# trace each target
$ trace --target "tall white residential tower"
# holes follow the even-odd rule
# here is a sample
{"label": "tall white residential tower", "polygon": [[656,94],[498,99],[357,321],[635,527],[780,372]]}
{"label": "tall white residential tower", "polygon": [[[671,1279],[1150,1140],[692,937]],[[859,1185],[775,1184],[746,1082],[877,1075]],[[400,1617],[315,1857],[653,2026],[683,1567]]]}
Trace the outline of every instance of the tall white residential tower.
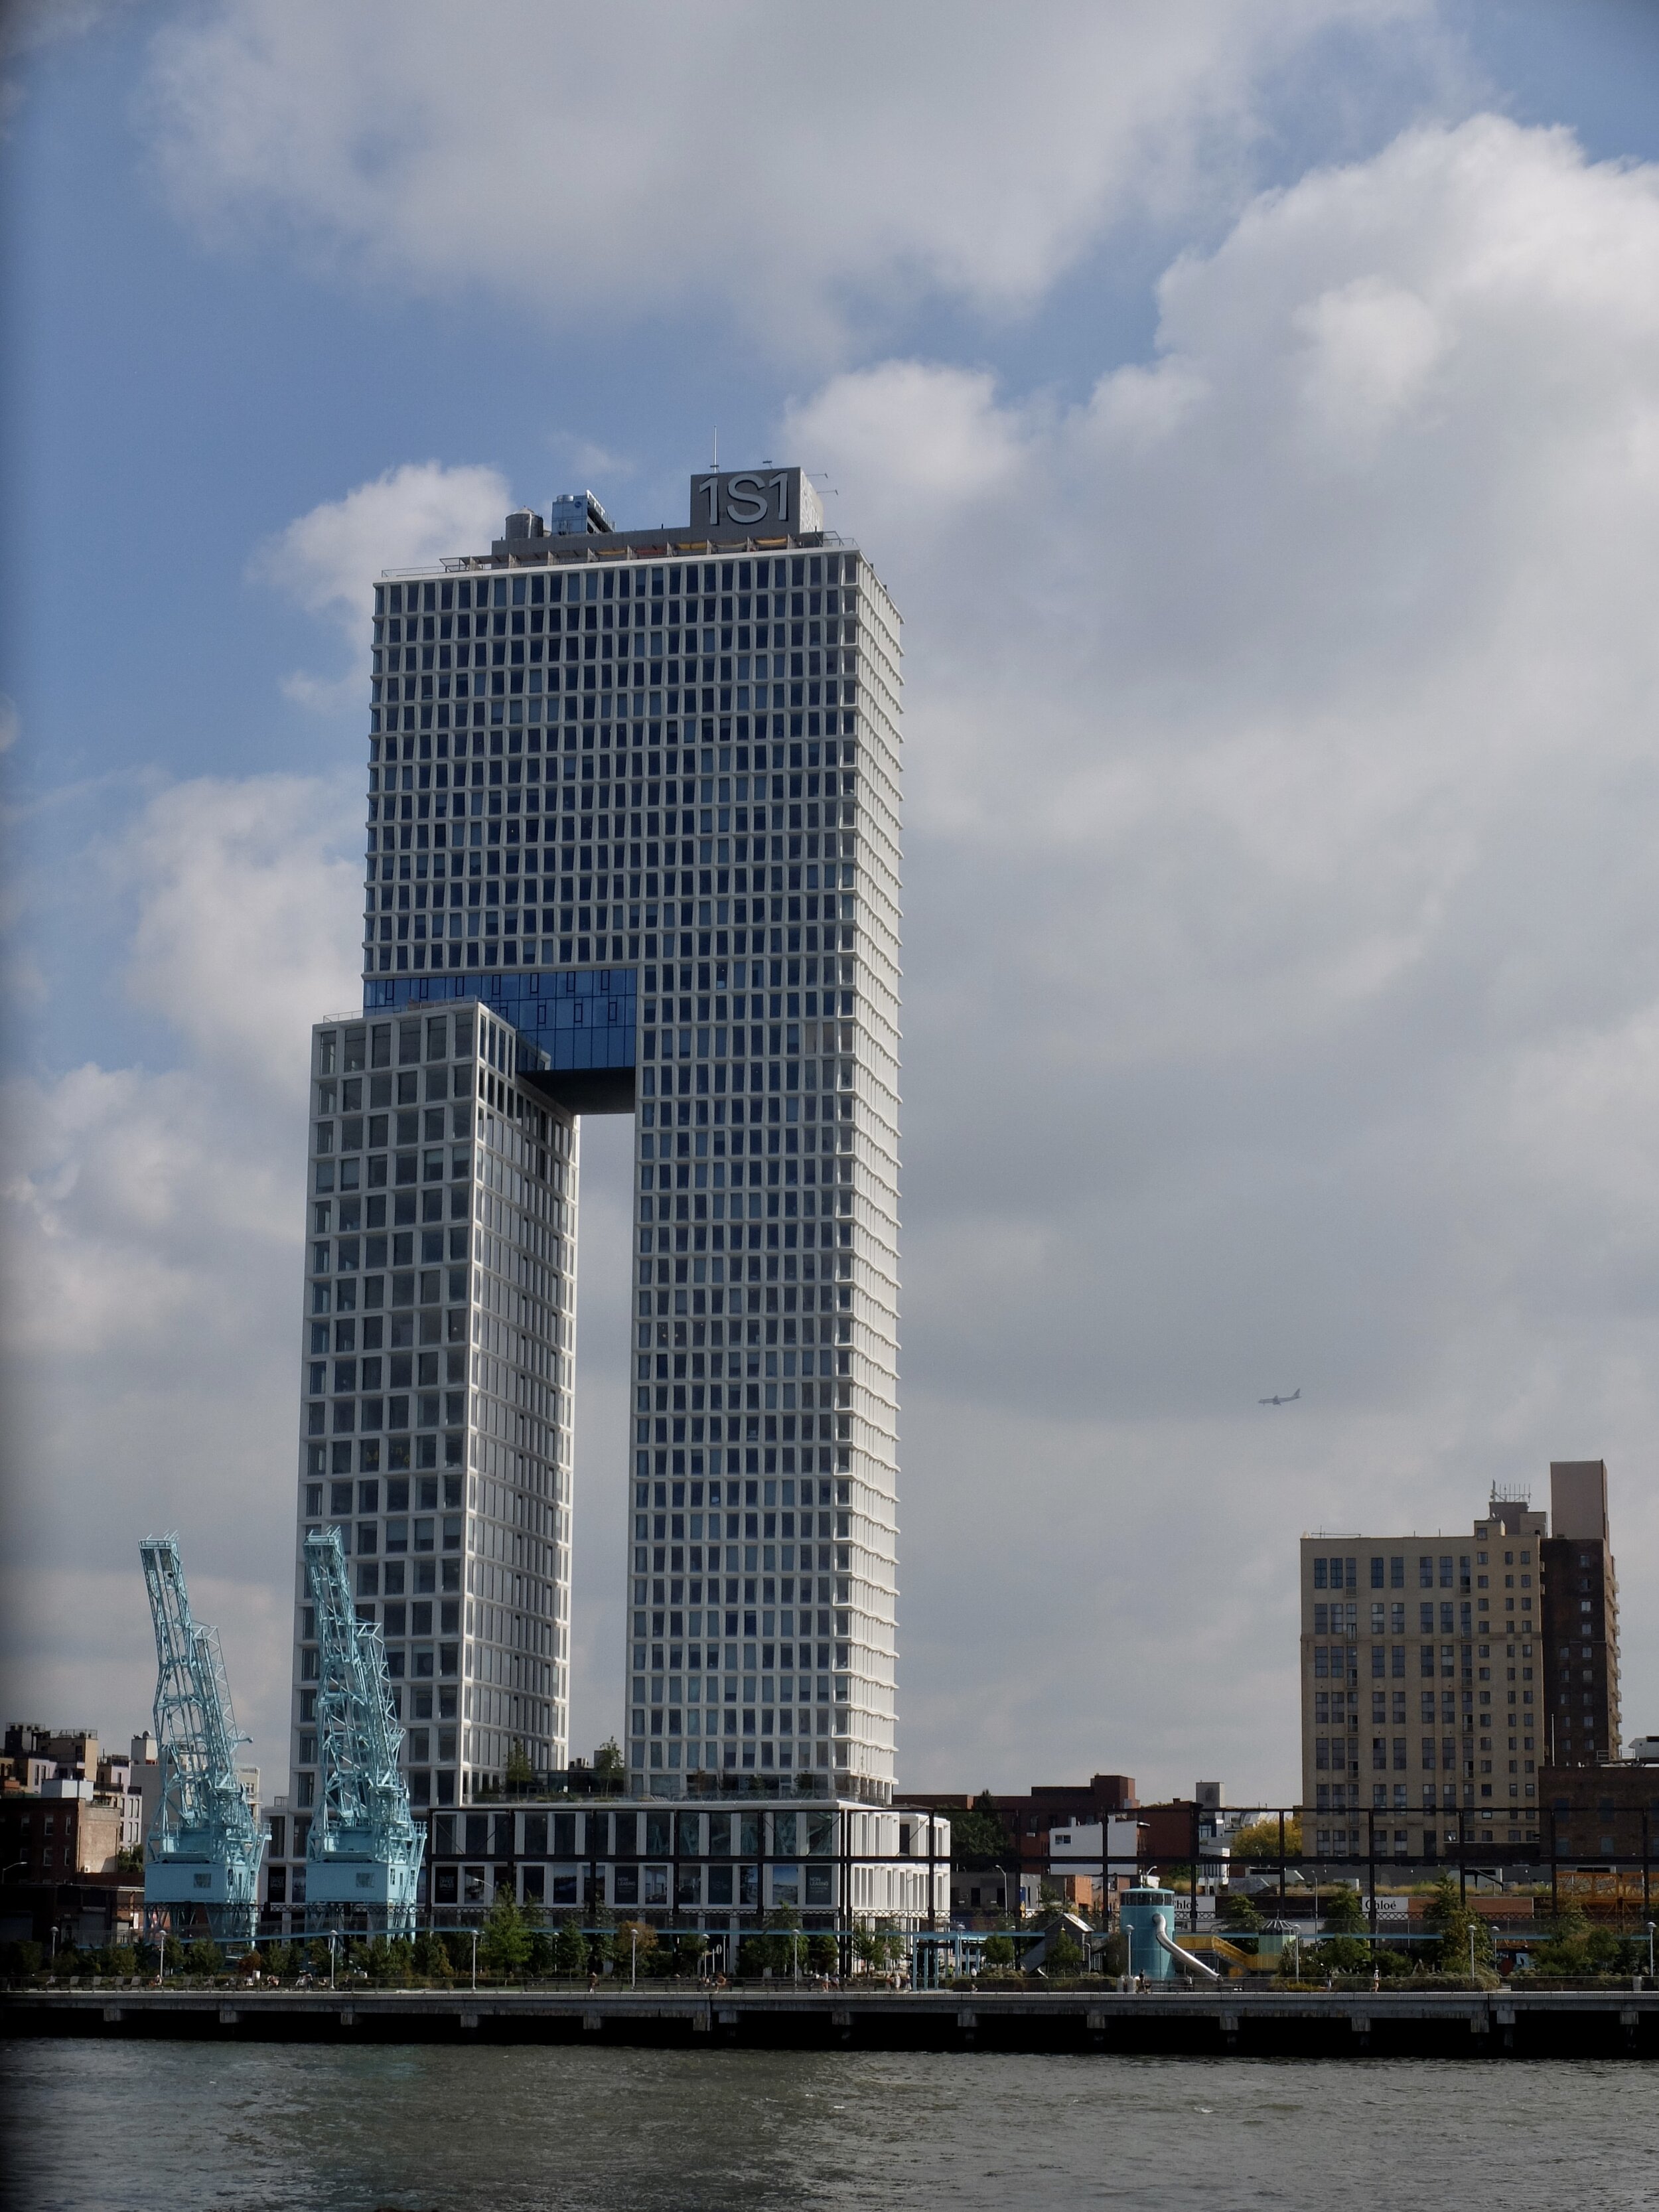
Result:
{"label": "tall white residential tower", "polygon": [[[695,1776],[796,1793],[890,1798],[894,1769],[900,678],[897,615],[858,547],[830,533],[803,472],[771,470],[696,477],[685,526],[617,532],[592,494],[511,515],[492,550],[375,586],[362,1011],[314,1030],[297,1535],[322,1521],[349,1528],[359,1609],[382,1622],[401,1702],[414,1803],[464,1803],[496,1790],[519,1752],[539,1772],[566,1764],[578,1126],[586,1112],[635,1115],[632,1397],[623,1463],[630,1499],[620,1737],[635,1788],[676,1796]],[[315,1770],[307,1668],[314,1662],[296,1550],[292,1827],[273,1860],[301,1861]]]}

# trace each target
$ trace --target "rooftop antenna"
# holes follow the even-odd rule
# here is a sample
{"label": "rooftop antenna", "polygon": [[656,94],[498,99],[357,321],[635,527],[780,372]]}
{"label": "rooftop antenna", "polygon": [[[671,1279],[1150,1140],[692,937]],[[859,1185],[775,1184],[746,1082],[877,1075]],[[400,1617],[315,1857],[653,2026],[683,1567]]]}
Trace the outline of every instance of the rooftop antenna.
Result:
{"label": "rooftop antenna", "polygon": [[718,472],[718,431],[716,427],[712,434],[712,456],[711,467]]}

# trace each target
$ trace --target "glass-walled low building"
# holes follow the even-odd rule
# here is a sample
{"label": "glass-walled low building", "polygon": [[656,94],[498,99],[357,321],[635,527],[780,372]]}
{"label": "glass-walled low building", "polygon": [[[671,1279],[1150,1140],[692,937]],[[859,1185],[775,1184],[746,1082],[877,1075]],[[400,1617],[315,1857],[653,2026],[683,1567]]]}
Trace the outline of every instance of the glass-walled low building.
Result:
{"label": "glass-walled low building", "polygon": [[949,1922],[951,1823],[939,1814],[836,1801],[785,1805],[748,1796],[702,1801],[519,1802],[429,1814],[425,1924],[457,1928],[479,1919],[499,1894],[543,1911],[550,1923],[599,1912],[734,1939],[756,1930],[770,1914],[788,1911],[808,1931],[842,1932],[879,1922],[908,1930],[945,1929]]}

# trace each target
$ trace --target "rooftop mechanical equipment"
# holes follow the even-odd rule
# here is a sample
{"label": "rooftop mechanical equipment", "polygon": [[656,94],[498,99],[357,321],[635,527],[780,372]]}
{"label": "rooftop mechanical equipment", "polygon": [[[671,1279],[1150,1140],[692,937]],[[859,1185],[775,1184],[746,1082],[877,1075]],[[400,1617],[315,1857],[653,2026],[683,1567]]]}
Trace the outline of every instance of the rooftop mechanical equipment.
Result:
{"label": "rooftop mechanical equipment", "polygon": [[159,1803],[145,1842],[144,1907],[147,1925],[185,1935],[202,1927],[216,1940],[246,1947],[254,1940],[258,1911],[258,1875],[264,1839],[237,1774],[236,1748],[246,1740],[237,1729],[217,1631],[193,1621],[177,1539],[167,1535],[143,1539],[140,1549],[155,1635],[159,1670],[154,1711],[161,1784]]}
{"label": "rooftop mechanical equipment", "polygon": [[411,1820],[407,1789],[398,1764],[402,1735],[392,1705],[383,1641],[379,1626],[357,1620],[339,1531],[331,1526],[307,1534],[303,1550],[319,1649],[316,1713],[319,1742],[319,1798],[307,1842],[307,1930],[341,1929],[412,1937],[425,1837]]}

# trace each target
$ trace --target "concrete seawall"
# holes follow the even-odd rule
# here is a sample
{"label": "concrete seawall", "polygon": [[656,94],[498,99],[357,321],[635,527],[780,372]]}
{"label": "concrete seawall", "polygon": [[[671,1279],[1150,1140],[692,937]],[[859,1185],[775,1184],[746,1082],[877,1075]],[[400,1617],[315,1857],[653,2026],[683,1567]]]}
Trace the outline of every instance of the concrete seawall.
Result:
{"label": "concrete seawall", "polygon": [[324,2044],[620,2044],[650,2047],[1146,2054],[1195,2056],[1659,2058],[1659,1991],[1604,1990],[1379,1993],[1223,1990],[1164,1994],[836,1991],[748,1989],[679,1993],[658,1990],[590,1996],[568,1991],[254,1990],[15,1990],[0,1996],[0,2033],[14,2037],[136,2038]]}

